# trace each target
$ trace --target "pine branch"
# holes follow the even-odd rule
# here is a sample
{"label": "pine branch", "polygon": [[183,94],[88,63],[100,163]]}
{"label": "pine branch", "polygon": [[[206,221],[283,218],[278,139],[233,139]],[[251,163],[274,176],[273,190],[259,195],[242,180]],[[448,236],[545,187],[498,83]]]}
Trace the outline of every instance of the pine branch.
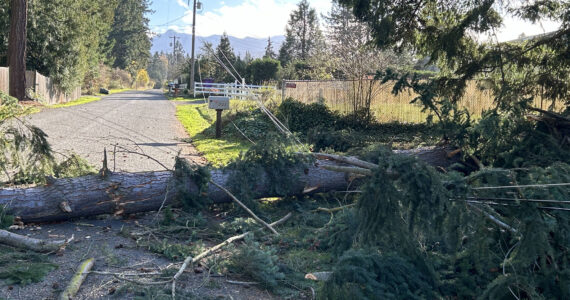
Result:
{"label": "pine branch", "polygon": [[[254,231],[250,231],[244,233],[240,235],[234,236],[227,239],[223,242],[201,253],[195,257],[188,256],[184,261],[182,265],[178,271],[172,279],[172,298],[175,299],[175,287],[176,281],[183,273],[190,263],[191,265],[210,255],[216,251],[229,244],[235,241],[240,240],[244,238]],[[277,226],[287,221],[292,215],[292,213],[288,213],[288,214],[279,220],[270,224],[270,226]]]}

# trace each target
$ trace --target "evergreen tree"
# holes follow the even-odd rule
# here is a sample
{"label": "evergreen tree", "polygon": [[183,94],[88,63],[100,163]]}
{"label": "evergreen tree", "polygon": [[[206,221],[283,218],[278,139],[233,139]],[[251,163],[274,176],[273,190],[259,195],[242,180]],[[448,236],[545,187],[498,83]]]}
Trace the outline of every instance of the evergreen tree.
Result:
{"label": "evergreen tree", "polygon": [[271,58],[265,58],[261,59],[256,59],[251,62],[247,67],[247,75],[248,81],[254,84],[261,84],[265,81],[277,79],[277,75],[281,67],[279,61]]}
{"label": "evergreen tree", "polygon": [[169,53],[166,55],[168,60],[168,73],[167,77],[171,79],[178,78],[184,71],[187,62],[185,56],[185,51],[180,41],[176,40],[175,44],[173,46],[172,53]]}
{"label": "evergreen tree", "polygon": [[[356,247],[367,245],[385,257],[387,253],[397,253],[413,264],[441,296],[424,298],[493,299],[566,299],[570,296],[569,247],[570,216],[560,207],[545,207],[533,200],[544,199],[558,205],[568,198],[569,187],[528,188],[538,184],[566,183],[570,178],[568,133],[561,133],[556,128],[566,121],[570,112],[570,3],[566,1],[463,1],[437,0],[431,1],[339,0],[353,8],[355,15],[370,26],[375,43],[379,48],[400,51],[409,49],[426,56],[441,68],[441,72],[430,78],[389,70],[378,74],[384,81],[393,80],[395,92],[412,90],[419,95],[414,101],[421,104],[441,121],[437,125],[446,132],[447,143],[456,144],[481,170],[464,177],[453,172],[441,174],[416,162],[411,157],[395,157],[389,149],[377,159],[378,171],[364,187],[357,204],[358,238],[351,237]],[[481,43],[476,38],[499,29],[503,20],[498,12],[535,22],[546,19],[560,22],[561,27],[556,31],[521,41],[509,42],[490,41]],[[483,113],[482,119],[475,123],[458,106],[469,80],[477,82],[480,88],[492,90],[496,106]],[[341,295],[345,282],[362,289],[369,286],[362,277],[356,279],[340,264],[328,284],[335,285],[322,295]],[[364,262],[349,263],[371,273],[378,283],[387,283],[385,274],[393,273],[371,267]],[[532,107],[535,96],[551,103],[549,111]],[[400,175],[393,181],[386,170]],[[558,121],[547,121],[548,115]],[[398,284],[407,280],[398,277]],[[477,200],[466,204],[465,199]],[[537,111],[543,115],[529,115]]]}
{"label": "evergreen tree", "polygon": [[250,64],[253,60],[253,58],[250,52],[248,51],[246,51],[243,61],[247,64]]}
{"label": "evergreen tree", "polygon": [[79,1],[73,0],[59,0],[55,1],[35,1],[30,3],[29,10],[27,41],[27,69],[36,70],[42,74],[53,79],[59,87],[65,90],[69,90],[82,84],[85,78],[97,76],[100,62],[105,62],[106,43],[107,37],[113,17],[117,0],[88,1],[84,0]]}
{"label": "evergreen tree", "polygon": [[294,38],[292,34],[286,34],[285,39],[279,50],[279,54],[278,58],[282,66],[286,66],[291,62],[294,60],[293,53]]}
{"label": "evergreen tree", "polygon": [[148,0],[121,0],[116,8],[112,28],[109,37],[109,43],[113,46],[110,55],[110,60],[114,61],[113,66],[127,70],[134,77],[139,69],[145,69],[150,57],[150,52],[151,42],[149,36],[148,19],[144,16],[149,10],[149,4]]}
{"label": "evergreen tree", "polygon": [[290,19],[286,28],[286,42],[281,46],[279,59],[282,64],[286,64],[295,59],[305,61],[315,54],[319,47],[323,47],[323,39],[317,17],[316,10],[310,7],[307,0],[302,0],[297,7],[290,15]]}
{"label": "evergreen tree", "polygon": [[[541,97],[554,103],[561,102],[570,103],[570,86],[567,79],[570,78],[570,42],[570,3],[566,1],[529,1],[524,3],[505,1],[468,1],[435,0],[429,1],[415,0],[407,2],[378,0],[340,0],[339,2],[350,6],[357,17],[370,25],[375,43],[379,48],[412,49],[423,56],[429,56],[432,63],[436,63],[445,71],[429,85],[415,83],[411,79],[402,81],[420,89],[424,88],[423,94],[429,96],[419,100],[432,110],[439,106],[437,102],[445,98],[455,104],[462,96],[468,80],[484,78],[486,82],[485,86],[490,88],[495,96],[496,108],[504,112],[511,111],[522,117],[534,97]],[[532,22],[548,19],[559,22],[562,26],[554,32],[516,43],[492,41],[480,44],[476,39],[478,35],[492,34],[502,26],[502,18],[498,11],[505,15]],[[435,113],[442,119],[442,110]]]}
{"label": "evergreen tree", "polygon": [[168,64],[168,59],[165,55],[161,53],[155,52],[150,61],[148,69],[148,74],[151,79],[157,82],[162,83],[167,80]]}
{"label": "evergreen tree", "polygon": [[[236,56],[232,47],[231,47],[228,35],[224,32],[220,39],[220,42],[216,48],[215,54],[234,74],[236,72],[232,69],[232,65],[236,63]],[[218,64],[216,68],[215,75],[216,80],[222,82],[234,82],[235,80],[233,76],[222,66]]]}
{"label": "evergreen tree", "polygon": [[276,55],[273,49],[273,45],[269,36],[268,39],[267,45],[265,49],[265,53],[263,57],[264,58],[268,58],[275,59],[276,57]]}
{"label": "evergreen tree", "polygon": [[204,43],[201,49],[201,54],[198,55],[197,59],[197,63],[195,64],[196,80],[205,79],[207,78],[214,79],[216,71],[218,64],[215,59],[210,49],[213,49],[213,45],[208,42],[204,42]]}

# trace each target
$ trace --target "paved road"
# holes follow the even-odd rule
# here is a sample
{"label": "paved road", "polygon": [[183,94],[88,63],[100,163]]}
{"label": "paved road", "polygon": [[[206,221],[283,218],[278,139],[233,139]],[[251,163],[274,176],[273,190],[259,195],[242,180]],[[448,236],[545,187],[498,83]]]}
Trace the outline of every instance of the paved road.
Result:
{"label": "paved road", "polygon": [[169,168],[173,167],[175,155],[182,150],[182,155],[194,160],[200,160],[192,146],[183,141],[189,139],[184,129],[175,116],[175,104],[165,98],[160,90],[150,90],[148,91],[129,91],[104,97],[102,100],[81,105],[55,109],[47,109],[41,112],[30,116],[30,122],[45,131],[48,135],[48,139],[55,151],[63,154],[76,153],[85,158],[98,169],[102,167],[103,152],[106,147],[108,158],[108,167],[112,170],[133,172],[159,170],[165,170],[160,164],[145,156],[152,157]]}

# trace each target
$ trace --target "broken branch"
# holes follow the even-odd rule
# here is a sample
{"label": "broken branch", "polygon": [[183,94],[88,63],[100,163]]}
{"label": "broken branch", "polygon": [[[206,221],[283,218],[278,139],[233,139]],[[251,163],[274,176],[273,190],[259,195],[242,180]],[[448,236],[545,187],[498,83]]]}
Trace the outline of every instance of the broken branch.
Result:
{"label": "broken branch", "polygon": [[0,243],[19,248],[29,249],[38,252],[51,252],[58,251],[62,247],[66,246],[72,239],[73,241],[73,236],[69,239],[61,241],[52,241],[37,239],[21,235],[16,234],[5,230],[0,230]]}
{"label": "broken branch", "polygon": [[354,157],[347,157],[333,154],[319,153],[312,153],[312,155],[319,159],[327,159],[336,161],[352,165],[358,167],[369,169],[374,169],[380,167],[376,164],[372,163],[358,159]]}
{"label": "broken branch", "polygon": [[81,263],[76,273],[75,273],[68,286],[60,296],[60,300],[68,300],[73,299],[77,292],[89,273],[94,264],[95,260],[94,258],[91,258]]}
{"label": "broken branch", "polygon": [[222,186],[215,182],[211,180],[210,179],[210,183],[211,183],[226,193],[235,202],[241,207],[249,214],[259,223],[261,224],[267,228],[276,235],[280,235],[279,234],[272,226],[261,219],[246,206],[230,192]]}
{"label": "broken branch", "polygon": [[[184,261],[182,265],[178,271],[174,276],[172,280],[172,298],[175,299],[175,290],[176,280],[181,276],[188,266],[189,264],[193,265],[193,264],[210,255],[216,251],[229,244],[235,241],[240,240],[244,238],[248,235],[254,231],[250,231],[240,235],[234,236],[227,239],[223,242],[201,253],[195,257],[188,256]],[[292,213],[288,213],[288,214],[279,220],[270,224],[272,226],[276,226],[281,224],[288,220],[292,215]]]}

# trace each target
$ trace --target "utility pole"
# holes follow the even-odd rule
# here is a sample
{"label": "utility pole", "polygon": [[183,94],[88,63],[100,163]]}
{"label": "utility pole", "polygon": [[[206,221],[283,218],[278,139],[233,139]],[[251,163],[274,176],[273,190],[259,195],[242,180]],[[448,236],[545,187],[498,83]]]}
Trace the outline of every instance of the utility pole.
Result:
{"label": "utility pole", "polygon": [[179,38],[175,35],[173,36],[171,36],[170,39],[173,39],[173,44],[172,42],[173,50],[173,61],[174,59],[173,65],[176,65],[177,61],[176,50],[176,39]]}
{"label": "utility pole", "polygon": [[[193,0],[193,18],[192,33],[192,37],[191,58],[191,62],[190,81],[190,89],[193,93],[195,86],[195,33],[196,17],[197,1]],[[198,4],[201,5],[201,4],[198,0]],[[188,0],[189,4],[190,0]]]}

